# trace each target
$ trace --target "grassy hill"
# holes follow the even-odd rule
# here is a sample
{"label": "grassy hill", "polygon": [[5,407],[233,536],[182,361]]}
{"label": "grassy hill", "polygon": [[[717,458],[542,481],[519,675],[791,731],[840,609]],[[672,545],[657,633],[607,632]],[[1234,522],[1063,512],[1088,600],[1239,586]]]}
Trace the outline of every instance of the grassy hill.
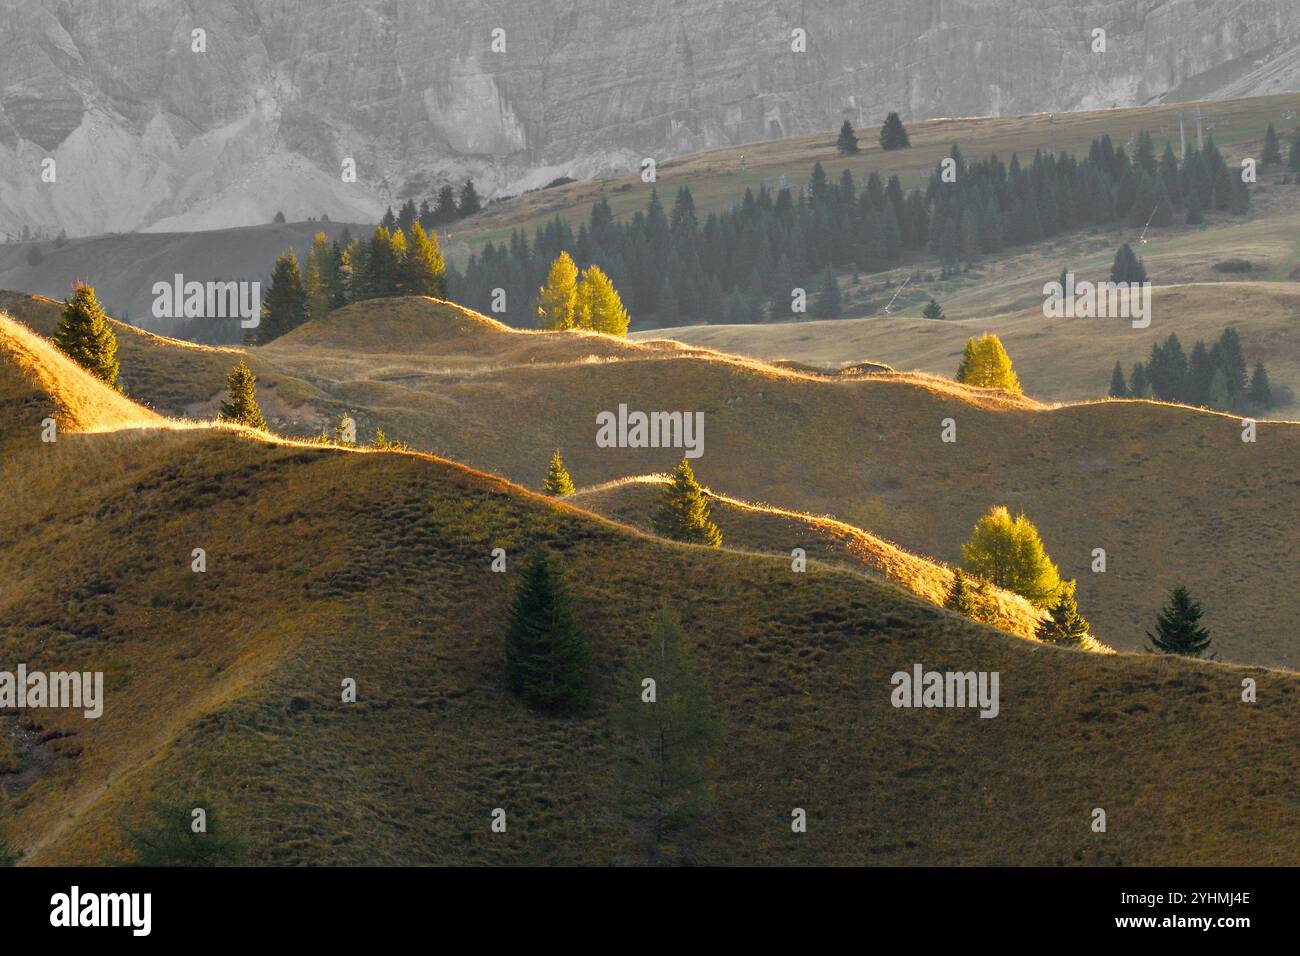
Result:
{"label": "grassy hill", "polygon": [[[727,548],[790,556],[792,548],[802,548],[807,558],[850,568],[892,582],[942,607],[954,583],[951,569],[909,552],[862,530],[829,518],[806,515],[719,495],[706,489],[712,521],[721,529]],[[565,501],[645,530],[653,531],[652,517],[663,487],[669,483],[666,475],[650,475],[623,479],[579,490]],[[979,618],[1005,631],[1032,639],[1038,621],[1045,616],[1021,596],[991,586],[986,593],[973,593]],[[1089,649],[1110,650],[1093,641]]]}
{"label": "grassy hill", "polygon": [[[1185,117],[1188,142],[1196,143],[1196,110],[1203,116],[1203,135],[1209,137],[1231,158],[1258,154],[1269,122],[1282,137],[1295,128],[1300,92],[1195,104],[1164,104],[1145,107],[1009,117],[942,118],[908,124],[911,149],[885,152],[879,147],[877,126],[857,129],[862,152],[846,160],[836,149],[836,131],[700,152],[658,163],[656,187],[662,197],[671,197],[682,183],[690,186],[700,217],[733,206],[748,188],[806,184],[814,164],[820,161],[833,176],[847,166],[857,176],[873,169],[883,176],[898,175],[905,189],[922,185],[939,162],[957,142],[965,156],[982,158],[996,152],[1006,162],[1014,152],[1026,161],[1038,149],[1086,154],[1092,139],[1109,134],[1118,147],[1149,130],[1159,149],[1167,139],[1179,147],[1179,116]],[[651,187],[636,174],[599,181],[583,181],[529,193],[488,207],[479,214],[453,226],[449,249],[459,262],[487,241],[508,240],[511,229],[525,228],[530,233],[556,214],[576,225],[587,219],[592,202],[606,197],[616,217],[628,217],[643,209]]]}
{"label": "grassy hill", "polygon": [[[308,395],[300,409],[305,437],[345,411],[353,414],[364,442],[378,429],[415,447],[538,488],[553,448],[561,449],[577,482],[583,486],[669,470],[681,457],[680,450],[598,448],[594,416],[619,408],[705,412],[704,456],[695,463],[700,480],[721,494],[839,520],[941,562],[955,563],[974,523],[991,505],[1004,504],[1030,515],[1064,576],[1078,578],[1080,605],[1099,639],[1121,650],[1139,650],[1171,586],[1182,580],[1202,602],[1224,659],[1289,667],[1300,666],[1290,559],[1297,543],[1300,483],[1292,472],[1300,454],[1300,424],[1261,422],[1256,443],[1243,443],[1237,418],[1153,402],[1103,402],[1055,407],[916,374],[816,375],[668,343],[626,343],[598,335],[517,331],[437,300],[406,299],[362,302],[303,327],[271,346],[248,350],[263,379]],[[163,342],[149,355],[171,388],[184,381],[163,372],[176,347]],[[957,424],[957,443],[940,442],[941,423],[951,417]],[[1107,572],[1091,572],[1095,547],[1107,550]],[[206,384],[190,398],[215,408]],[[149,394],[132,388],[132,396],[158,407]]]}
{"label": "grassy hill", "polygon": [[[1147,329],[1136,329],[1125,319],[1044,318],[1041,303],[1009,313],[933,321],[917,316],[887,316],[756,325],[719,325],[684,327],[633,334],[632,339],[646,343],[662,338],[768,361],[787,360],[832,370],[867,358],[885,362],[894,367],[950,377],[956,372],[966,340],[987,331],[997,334],[1010,354],[1025,391],[1046,402],[1083,401],[1105,397],[1114,361],[1122,361],[1126,376],[1134,363],[1146,360],[1152,344],[1176,333],[1187,352],[1198,338],[1212,345],[1229,325],[1237,330],[1251,367],[1257,359],[1265,362],[1272,383],[1300,392],[1300,284],[1278,282],[1223,282],[1160,286],[1153,288],[1153,322]],[[1275,411],[1278,418],[1300,418],[1300,407],[1284,406]]]}
{"label": "grassy hill", "polygon": [[[255,863],[619,863],[637,859],[617,802],[622,749],[607,719],[620,666],[663,601],[678,606],[727,731],[715,755],[712,811],[689,848],[698,863],[1297,864],[1300,778],[1291,743],[1300,708],[1300,677],[1289,673],[1138,655],[1094,655],[1038,645],[973,623],[876,579],[816,561],[796,576],[785,558],[673,545],[455,463],[415,454],[359,452],[297,443],[242,429],[171,423],[129,406],[5,318],[0,320],[0,406],[11,419],[0,433],[0,523],[9,533],[0,557],[0,658],[36,669],[104,670],[108,697],[98,721],[61,711],[8,713],[11,771],[0,775],[13,834],[32,864],[93,863],[122,852],[121,825],[138,823],[151,796],[207,807],[248,838]],[[491,547],[515,554],[536,540],[559,552],[596,660],[596,706],[574,720],[535,716],[503,689],[500,670],[504,614],[517,571],[489,572]],[[928,670],[995,669],[1001,676],[1001,715],[988,721],[967,710],[899,710],[889,706],[890,674],[920,661]],[[587,368],[671,371],[702,359],[592,363]],[[69,423],[55,445],[31,437],[47,414]],[[770,372],[774,402],[810,380]],[[1259,704],[1239,703],[1242,677],[1259,680]],[[808,834],[790,833],[791,808],[808,810]],[[508,833],[489,832],[492,808],[508,810]],[[207,573],[189,571],[191,548],[207,549]],[[340,704],[340,682],[356,679],[359,702]],[[1088,829],[1096,806],[1108,811],[1107,834]],[[740,382],[747,367],[709,361]],[[955,398],[902,381],[886,387]],[[519,435],[540,419],[517,418]]]}

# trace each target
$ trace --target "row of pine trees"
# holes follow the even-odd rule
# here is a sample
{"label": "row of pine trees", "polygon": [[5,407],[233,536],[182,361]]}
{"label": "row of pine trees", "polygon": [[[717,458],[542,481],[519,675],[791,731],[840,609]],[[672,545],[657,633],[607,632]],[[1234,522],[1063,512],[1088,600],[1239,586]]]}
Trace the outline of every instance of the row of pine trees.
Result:
{"label": "row of pine trees", "polygon": [[291,249],[277,258],[268,287],[263,295],[261,320],[256,330],[256,341],[262,345],[286,334],[303,323],[349,303],[374,298],[401,295],[446,296],[445,262],[435,233],[427,233],[417,220],[404,229],[377,226],[370,239],[352,239],[345,233],[342,241],[330,242],[324,233],[318,233],[308,254],[305,277],[300,270],[295,252]]}
{"label": "row of pine trees", "polygon": [[1177,335],[1172,332],[1164,342],[1153,343],[1147,362],[1135,362],[1126,380],[1120,361],[1115,364],[1108,393],[1111,397],[1150,398],[1210,408],[1222,411],[1251,409],[1261,411],[1271,408],[1275,402],[1264,362],[1258,361],[1248,378],[1246,361],[1236,329],[1227,326],[1217,342],[1208,347],[1202,339],[1196,341],[1189,355],[1185,352]]}
{"label": "row of pine trees", "polygon": [[1179,209],[1190,223],[1200,222],[1209,209],[1244,214],[1250,205],[1250,192],[1210,138],[1203,149],[1190,147],[1180,161],[1169,142],[1158,158],[1149,133],[1137,137],[1132,156],[1105,136],[1094,140],[1086,157],[1038,152],[1026,166],[1014,155],[1006,165],[996,156],[969,162],[954,145],[946,177],[944,163],[937,165],[925,188],[905,192],[897,175],[884,180],[872,171],[860,183],[846,167],[833,182],[818,162],[805,189],[747,190],[741,202],[728,211],[699,218],[689,186],[680,187],[669,210],[653,189],[645,208],[623,222],[616,220],[606,199],[598,200],[576,232],[558,216],[534,233],[515,230],[507,243],[488,242],[468,260],[464,271],[448,268],[449,297],[473,309],[489,312],[495,289],[507,291],[506,321],[529,326],[535,313],[534,291],[543,284],[552,261],[567,252],[580,268],[597,264],[622,292],[630,312],[666,325],[699,321],[760,321],[791,316],[791,288],[825,288],[828,270],[874,272],[891,268],[913,253],[930,252],[950,272],[985,255],[1086,226],[1122,222],[1141,227],[1169,225]]}

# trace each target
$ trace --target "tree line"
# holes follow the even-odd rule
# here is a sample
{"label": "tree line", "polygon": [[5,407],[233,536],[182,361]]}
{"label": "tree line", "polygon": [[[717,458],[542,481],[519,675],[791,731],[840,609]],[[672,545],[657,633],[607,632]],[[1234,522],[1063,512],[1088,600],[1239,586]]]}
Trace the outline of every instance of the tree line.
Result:
{"label": "tree line", "polygon": [[1120,361],[1115,363],[1108,393],[1110,397],[1129,398],[1151,398],[1226,411],[1247,409],[1266,410],[1274,405],[1272,387],[1263,362],[1258,360],[1250,376],[1236,329],[1228,327],[1211,347],[1201,340],[1196,341],[1189,356],[1185,351],[1177,335],[1172,333],[1162,342],[1153,343],[1147,361],[1134,363],[1126,380]]}
{"label": "tree line", "polygon": [[306,322],[351,302],[396,295],[446,296],[445,262],[435,233],[427,233],[417,220],[403,229],[378,225],[369,239],[353,239],[346,229],[341,239],[331,243],[323,232],[316,235],[308,253],[306,275],[301,273],[295,252],[291,249],[277,257],[267,289],[263,293],[261,320],[255,332],[256,343],[265,344]]}
{"label": "tree line", "polygon": [[1038,151],[1026,165],[1017,156],[967,161],[958,146],[935,168],[925,188],[905,191],[898,177],[869,172],[860,182],[847,167],[834,181],[817,162],[804,189],[747,189],[738,205],[700,219],[689,186],[680,186],[669,210],[653,189],[644,208],[625,221],[616,220],[607,200],[599,199],[577,231],[558,216],[529,235],[515,229],[507,242],[489,242],[470,257],[464,269],[447,268],[449,297],[465,306],[491,314],[496,289],[506,290],[507,316],[516,325],[530,324],[535,311],[534,292],[545,280],[551,262],[567,252],[581,269],[597,264],[622,291],[631,313],[666,325],[696,321],[753,322],[792,316],[791,289],[827,288],[826,271],[878,272],[896,266],[909,255],[927,252],[938,257],[945,271],[953,271],[981,256],[1085,226],[1121,222],[1139,226],[1167,226],[1180,208],[1189,222],[1201,222],[1207,209],[1246,213],[1251,199],[1246,185],[1231,170],[1211,138],[1202,150],[1191,146],[1180,162],[1169,142],[1158,158],[1149,133],[1136,138],[1132,155],[1105,135],[1094,140],[1086,157]]}

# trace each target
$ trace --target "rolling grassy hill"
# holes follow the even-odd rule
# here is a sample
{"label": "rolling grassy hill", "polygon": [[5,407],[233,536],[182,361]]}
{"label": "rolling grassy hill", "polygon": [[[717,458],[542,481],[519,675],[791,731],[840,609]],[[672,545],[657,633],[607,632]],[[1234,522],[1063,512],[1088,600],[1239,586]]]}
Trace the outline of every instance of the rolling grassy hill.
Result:
{"label": "rolling grassy hill", "polygon": [[[364,442],[381,426],[388,436],[533,488],[539,487],[552,449],[560,448],[580,486],[669,470],[682,455],[677,449],[598,448],[594,416],[619,408],[705,412],[704,456],[694,464],[701,480],[720,494],[833,518],[942,562],[955,563],[975,521],[992,505],[1004,504],[1031,516],[1064,576],[1078,578],[1080,605],[1099,639],[1121,650],[1139,650],[1170,588],[1181,580],[1201,602],[1224,659],[1296,668],[1300,660],[1293,624],[1297,609],[1290,568],[1300,510],[1300,424],[1263,421],[1255,444],[1242,443],[1240,421],[1229,416],[1152,402],[1104,402],[1054,407],[917,374],[817,376],[671,343],[623,342],[599,335],[518,331],[436,299],[374,300],[348,307],[249,354],[263,379],[305,394],[299,435],[317,435],[323,422],[351,412]],[[165,371],[175,347],[159,339],[147,354],[158,378],[180,387]],[[188,398],[212,412],[214,396],[205,384]],[[1107,572],[1091,572],[1095,548],[1107,551]],[[940,442],[942,422],[956,422],[957,442]],[[132,388],[132,396],[159,408],[148,393]]]}
{"label": "rolling grassy hill", "polygon": [[[1300,707],[1300,677],[1290,673],[1139,655],[1096,655],[1038,645],[965,620],[887,583],[823,562],[796,576],[784,558],[671,544],[449,461],[408,453],[370,453],[298,443],[239,428],[170,422],[128,405],[10,321],[0,317],[1,523],[9,537],[0,555],[0,656],[8,667],[104,670],[108,697],[98,721],[61,711],[10,713],[13,770],[0,776],[13,834],[32,864],[95,863],[122,852],[121,826],[137,822],[155,795],[208,807],[246,837],[258,863],[619,863],[638,859],[617,808],[622,750],[606,716],[617,695],[615,674],[663,601],[678,606],[725,726],[709,817],[689,845],[697,863],[1295,864],[1300,861],[1300,779],[1292,744]],[[504,615],[516,574],[489,572],[491,547],[517,552],[541,540],[562,556],[581,623],[593,639],[597,702],[587,717],[537,717],[503,690],[500,669]],[[899,710],[890,706],[890,674],[918,663],[935,670],[995,669],[1001,676],[1001,715],[985,721],[969,710]],[[923,402],[965,402],[963,414],[1037,416],[1035,408],[968,402],[952,391],[900,379],[858,396],[831,383],[817,386],[872,408],[903,391]],[[593,362],[579,368],[671,372],[700,363],[739,384],[762,370],[719,360]],[[773,402],[816,405],[808,378],[762,371]],[[50,415],[68,424],[56,444],[39,442],[39,421]],[[540,427],[517,406],[502,431]],[[1241,680],[1259,681],[1259,704],[1240,703]],[[808,810],[808,833],[790,833],[791,808]],[[508,833],[489,832],[492,808],[508,810]],[[357,680],[358,703],[340,704],[340,681]],[[189,571],[193,547],[207,549],[207,573]],[[1107,833],[1090,832],[1093,807],[1107,809]],[[427,323],[452,321],[444,307],[430,304]]]}
{"label": "rolling grassy hill", "polygon": [[[727,548],[779,554],[789,557],[792,548],[801,548],[808,558],[842,566],[893,582],[941,606],[952,589],[953,575],[951,569],[909,552],[862,530],[828,518],[801,514],[720,495],[707,491],[712,521],[720,528]],[[579,490],[565,502],[652,532],[652,517],[663,487],[670,483],[665,475],[650,475],[618,480]],[[980,619],[1010,633],[1032,638],[1039,620],[1046,616],[1019,595],[990,586],[985,593],[972,592]],[[1093,640],[1088,649],[1110,651]]]}
{"label": "rolling grassy hill", "polygon": [[[1050,402],[1084,401],[1105,397],[1114,361],[1122,361],[1126,376],[1136,361],[1145,362],[1152,344],[1176,333],[1187,352],[1198,338],[1212,345],[1227,326],[1236,329],[1251,367],[1257,359],[1265,362],[1272,383],[1300,393],[1300,284],[1273,282],[1222,282],[1161,286],[1153,288],[1153,322],[1147,329],[1135,329],[1127,319],[1044,318],[1040,303],[1010,313],[932,321],[918,316],[887,316],[756,325],[719,325],[683,327],[633,334],[634,341],[650,342],[662,338],[768,361],[789,360],[831,370],[867,359],[885,362],[895,368],[946,376],[955,374],[967,339],[987,331],[998,335],[1011,356],[1025,391],[1037,398]],[[1300,418],[1300,408],[1293,405],[1276,408],[1275,417]]]}

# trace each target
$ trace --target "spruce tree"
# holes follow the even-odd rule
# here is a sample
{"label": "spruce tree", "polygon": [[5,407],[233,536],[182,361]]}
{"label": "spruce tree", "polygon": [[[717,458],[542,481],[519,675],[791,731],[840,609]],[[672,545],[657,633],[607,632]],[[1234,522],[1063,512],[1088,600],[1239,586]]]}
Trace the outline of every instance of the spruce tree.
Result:
{"label": "spruce tree", "polygon": [[457,214],[459,218],[464,218],[478,212],[481,208],[481,203],[474,186],[473,179],[467,179],[461,191],[457,207]]}
{"label": "spruce tree", "polygon": [[840,316],[842,309],[842,300],[838,283],[832,271],[829,267],[824,271],[817,300],[814,307],[814,315],[827,318]]}
{"label": "spruce tree", "polygon": [[1226,377],[1229,395],[1235,396],[1247,387],[1247,367],[1239,337],[1235,329],[1229,326],[1222,333],[1218,343],[1219,355],[1219,363]]}
{"label": "spruce tree", "polygon": [[1145,365],[1139,362],[1134,365],[1129,377],[1129,395],[1133,398],[1153,398],[1153,392],[1151,388]]}
{"label": "spruce tree", "polygon": [[1222,368],[1215,370],[1209,391],[1208,402],[1209,407],[1218,411],[1226,411],[1230,408],[1231,402],[1227,379]]}
{"label": "spruce tree", "polygon": [[242,358],[229,372],[226,379],[228,398],[220,404],[218,420],[240,424],[250,427],[265,430],[267,425],[255,397],[255,388],[256,378]]}
{"label": "spruce tree", "polygon": [[1194,190],[1189,192],[1186,205],[1186,224],[1191,225],[1198,225],[1204,222],[1204,218],[1198,193]]}
{"label": "spruce tree", "polygon": [[54,344],[74,361],[108,386],[120,391],[117,381],[119,366],[116,356],[117,343],[108,318],[98,302],[92,287],[78,282],[69,298],[65,300],[59,325],[53,338]]}
{"label": "spruce tree", "polygon": [[560,451],[556,448],[550,461],[547,475],[543,483],[542,490],[546,493],[553,496],[566,496],[574,494],[575,486],[564,464]]}
{"label": "spruce tree", "polygon": [[291,249],[277,258],[269,287],[263,294],[261,319],[257,332],[257,342],[264,344],[289,332],[306,321],[307,296],[301,281],[295,252]]}
{"label": "spruce tree", "polygon": [[545,284],[539,289],[537,311],[539,329],[560,330],[575,328],[578,316],[578,269],[567,252],[561,252],[552,264]]}
{"label": "spruce tree", "polygon": [[1261,159],[1261,165],[1280,165],[1282,160],[1278,138],[1274,126],[1270,123],[1267,127]]}
{"label": "spruce tree", "polygon": [[721,548],[723,535],[710,519],[706,495],[696,480],[688,461],[684,457],[681,463],[674,471],[669,483],[664,486],[659,505],[653,519],[653,527],[657,534],[676,540],[704,544],[714,548]]}
{"label": "spruce tree", "polygon": [[693,659],[678,616],[669,608],[662,609],[646,646],[632,654],[620,682],[616,704],[610,710],[610,721],[619,738],[617,778],[624,792],[618,804],[627,823],[635,832],[650,864],[690,862],[692,837],[711,792],[711,782],[715,774],[713,756],[721,737],[721,722],[715,717],[707,683]]}
{"label": "spruce tree", "polygon": [[1257,408],[1266,410],[1272,407],[1273,401],[1270,382],[1265,368],[1261,360],[1255,366],[1249,386],[1249,396],[1251,401]]}
{"label": "spruce tree", "polygon": [[937,300],[931,297],[922,311],[923,317],[932,320],[941,320],[945,318],[943,310]]}
{"label": "spruce tree", "polygon": [[1293,172],[1300,173],[1300,129],[1297,129],[1290,146],[1288,160],[1289,169]]}
{"label": "spruce tree", "polygon": [[[149,818],[141,828],[125,828],[126,842],[133,855],[130,865],[148,867],[236,867],[245,861],[247,854],[247,841],[241,834],[229,831],[223,822],[225,818],[205,799],[193,799],[188,801],[153,800],[148,806]],[[205,811],[205,829],[196,833],[193,827],[193,809],[201,806]]]}
{"label": "spruce tree", "polygon": [[841,128],[837,141],[837,148],[841,155],[853,155],[859,153],[859,144],[850,121],[845,120]]}
{"label": "spruce tree", "polygon": [[1110,281],[1117,283],[1124,282],[1131,284],[1140,284],[1146,282],[1148,278],[1142,261],[1137,257],[1128,243],[1123,243],[1117,252],[1112,265],[1110,276]]}
{"label": "spruce tree", "polygon": [[955,611],[969,617],[973,617],[976,609],[974,599],[962,570],[959,568],[954,570],[953,582],[945,600],[944,605],[947,609]]}
{"label": "spruce tree", "polygon": [[1158,615],[1155,634],[1146,632],[1153,651],[1201,658],[1208,651],[1211,641],[1209,631],[1198,625],[1203,613],[1200,604],[1193,600],[1183,584],[1177,584],[1171,593],[1169,603]]}
{"label": "spruce tree", "polygon": [[890,112],[881,128],[879,136],[882,149],[887,150],[892,150],[910,147],[910,140],[906,130],[897,112]]}
{"label": "spruce tree", "polygon": [[1080,616],[1075,596],[1076,582],[1073,580],[1063,581],[1055,603],[1051,606],[1048,617],[1038,622],[1034,634],[1042,642],[1068,646],[1082,646],[1089,629],[1088,622]]}
{"label": "spruce tree", "polygon": [[1108,392],[1108,397],[1123,398],[1128,397],[1128,389],[1125,380],[1121,364],[1117,361],[1113,369],[1110,386]]}
{"label": "spruce tree", "polygon": [[560,570],[546,549],[535,546],[525,558],[522,574],[510,607],[505,644],[505,674],[509,687],[530,707],[540,711],[573,713],[584,710],[589,705],[591,671],[590,648],[573,615],[570,598]]}

